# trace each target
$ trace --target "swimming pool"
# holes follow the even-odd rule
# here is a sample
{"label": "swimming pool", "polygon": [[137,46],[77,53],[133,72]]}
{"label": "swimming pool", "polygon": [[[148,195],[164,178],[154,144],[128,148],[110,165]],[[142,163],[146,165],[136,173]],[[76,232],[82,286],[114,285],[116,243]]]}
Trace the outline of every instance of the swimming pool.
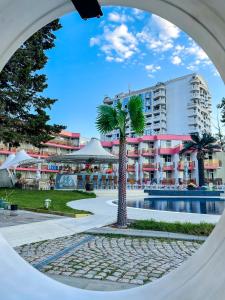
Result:
{"label": "swimming pool", "polygon": [[204,197],[169,197],[171,196],[163,197],[157,197],[150,197],[140,200],[127,200],[127,206],[129,207],[146,209],[153,210],[158,210],[178,212],[205,214],[221,215],[225,207],[225,199],[218,197],[212,197],[208,198]]}

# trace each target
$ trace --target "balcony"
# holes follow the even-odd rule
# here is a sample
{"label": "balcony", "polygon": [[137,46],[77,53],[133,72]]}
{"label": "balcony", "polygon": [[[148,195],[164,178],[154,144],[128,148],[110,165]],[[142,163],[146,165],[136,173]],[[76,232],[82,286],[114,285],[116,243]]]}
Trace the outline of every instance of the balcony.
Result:
{"label": "balcony", "polygon": [[138,150],[128,150],[127,153],[127,157],[139,157],[139,155],[140,155]]}
{"label": "balcony", "polygon": [[174,169],[174,163],[170,162],[172,163],[168,162],[170,163],[164,163],[163,166],[163,171],[173,171]]}
{"label": "balcony", "polygon": [[164,88],[163,90],[161,90],[154,92],[153,97],[155,99],[159,97],[165,97],[166,95]]}
{"label": "balcony", "polygon": [[156,149],[142,149],[141,153],[143,154],[141,155],[146,157],[147,156],[154,156],[156,153]]}
{"label": "balcony", "polygon": [[158,151],[159,155],[171,155],[176,153],[176,149],[171,147],[167,147],[169,148],[160,148]]}
{"label": "balcony", "polygon": [[152,120],[157,121],[166,122],[166,115],[163,113],[159,113],[155,115],[154,114],[154,119]]}
{"label": "balcony", "polygon": [[214,159],[212,160],[205,160],[204,163],[204,167],[206,170],[209,169],[217,169],[222,167],[222,161]]}
{"label": "balcony", "polygon": [[80,149],[80,146],[75,146],[74,144],[72,145],[69,143],[56,143],[52,141],[48,142],[44,144],[43,145],[45,146],[59,148],[65,149],[78,150]]}
{"label": "balcony", "polygon": [[[189,161],[188,164],[188,169],[190,170],[194,170],[195,168],[195,162],[193,161]],[[183,171],[184,169],[184,162],[182,161],[178,163],[178,169],[179,171]]]}
{"label": "balcony", "polygon": [[157,169],[157,164],[155,163],[149,163],[147,164],[143,164],[142,168],[144,172],[145,171],[147,172],[150,171],[156,171]]}
{"label": "balcony", "polygon": [[127,165],[127,172],[135,172],[135,165],[134,164],[132,165]]}
{"label": "balcony", "polygon": [[154,100],[153,103],[154,107],[156,105],[165,105],[166,104],[166,100],[165,97],[157,97],[159,98],[155,98],[158,100]]}

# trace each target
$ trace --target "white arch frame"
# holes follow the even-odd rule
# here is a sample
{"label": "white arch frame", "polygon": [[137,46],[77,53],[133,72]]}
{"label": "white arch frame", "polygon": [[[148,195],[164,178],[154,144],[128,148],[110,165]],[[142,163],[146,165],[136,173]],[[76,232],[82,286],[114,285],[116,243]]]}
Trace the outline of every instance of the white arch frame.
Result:
{"label": "white arch frame", "polygon": [[[66,286],[50,279],[35,270],[18,256],[2,237],[0,237],[0,298],[6,300],[69,300],[73,299],[82,300],[99,300],[103,299],[114,300],[126,299],[133,300],[203,300],[220,300],[225,299],[224,287],[225,283],[225,213],[213,233],[200,250],[177,270],[151,284],[125,291],[113,292],[93,292],[81,290]],[[224,80],[225,79],[225,0],[219,0],[101,0],[102,5],[120,5],[134,7],[155,13],[174,23],[193,37],[206,52],[214,63]],[[10,57],[23,42],[39,29],[54,19],[72,11],[74,7],[69,0],[0,0],[0,70]]]}

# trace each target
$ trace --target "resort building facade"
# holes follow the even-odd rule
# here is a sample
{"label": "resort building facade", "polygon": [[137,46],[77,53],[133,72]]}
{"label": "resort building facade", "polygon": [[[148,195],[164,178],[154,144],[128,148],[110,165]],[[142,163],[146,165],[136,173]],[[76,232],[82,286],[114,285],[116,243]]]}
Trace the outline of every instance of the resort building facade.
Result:
{"label": "resort building facade", "polygon": [[[183,182],[187,183],[192,182],[198,184],[198,162],[196,153],[188,153],[184,155],[180,155],[180,152],[185,142],[191,139],[190,135],[147,135],[139,138],[127,138],[127,177],[130,182],[158,183],[167,184],[178,184],[179,182]],[[224,152],[210,153],[205,160],[205,173],[206,181],[220,184],[225,182],[225,173],[223,168],[222,170],[222,160],[224,160]],[[102,145],[113,154],[118,155],[119,151],[119,143],[118,139],[113,141],[102,141]]]}
{"label": "resort building facade", "polygon": [[[127,179],[131,182],[155,183],[172,184],[176,184],[182,181],[198,183],[198,165],[196,153],[191,153],[181,156],[180,151],[183,147],[184,142],[191,139],[189,135],[144,135],[146,136],[135,138],[127,137]],[[80,149],[88,140],[81,137],[79,133],[75,133],[63,131],[52,140],[45,144],[39,149],[27,144],[22,144],[18,149],[8,149],[4,144],[0,143],[0,164],[3,163],[9,154],[15,153],[23,149],[31,156],[37,158],[46,158],[52,155],[67,154]],[[221,182],[225,183],[225,173],[223,167],[225,164],[225,157],[224,152],[218,152],[209,155],[205,162],[205,175],[208,180],[220,183]],[[47,180],[51,174],[57,174],[62,169],[68,167],[62,164],[48,163],[42,163],[41,170],[42,179]],[[23,178],[28,179],[35,179],[37,166],[32,166],[28,167],[17,167],[16,171],[22,174]],[[119,155],[119,140],[112,141],[102,141],[103,147],[111,153]],[[76,166],[70,165],[71,170],[76,169]]]}
{"label": "resort building facade", "polygon": [[[62,131],[59,135],[55,136],[52,140],[44,144],[43,144],[41,148],[37,148],[29,144],[25,144],[21,143],[20,147],[16,148],[12,148],[9,150],[7,146],[0,142],[0,165],[5,161],[8,155],[15,153],[21,150],[25,150],[29,155],[35,158],[42,158],[44,159],[52,155],[67,154],[80,149],[80,133],[74,133],[67,131]],[[42,164],[41,169],[41,174],[43,179],[48,179],[51,173],[55,174],[59,172],[59,167],[54,164],[49,164],[45,163],[47,164]],[[37,166],[33,166],[31,167],[20,167],[16,168],[16,171],[22,173],[24,178],[34,178],[37,170]]]}
{"label": "resort building facade", "polygon": [[[132,91],[128,93],[121,93],[111,98],[106,96],[102,102],[107,105],[114,106],[116,105],[118,101],[121,101],[125,109],[131,96],[137,95],[142,98],[146,120],[146,126],[144,135],[174,134],[179,135],[186,135],[192,133],[196,133],[211,132],[211,96],[206,81],[199,75],[194,73],[164,82],[157,83],[155,86],[145,88],[140,90]],[[110,133],[102,136],[102,140],[107,141],[112,141],[118,139],[119,135],[119,131],[115,130]],[[136,137],[129,123],[126,129],[126,137]]]}

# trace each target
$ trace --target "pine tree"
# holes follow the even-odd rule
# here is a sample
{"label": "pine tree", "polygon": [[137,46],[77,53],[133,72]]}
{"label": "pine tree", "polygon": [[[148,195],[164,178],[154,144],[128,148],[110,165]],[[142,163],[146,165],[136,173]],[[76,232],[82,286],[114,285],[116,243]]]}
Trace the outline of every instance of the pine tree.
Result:
{"label": "pine tree", "polygon": [[48,60],[46,51],[55,47],[55,41],[56,37],[54,32],[62,28],[58,20],[56,20],[41,29],[25,42],[17,51],[6,65],[0,75],[0,138],[5,144],[9,144],[9,147],[13,146],[17,147],[22,142],[32,143],[35,147],[51,139],[53,135],[58,133],[66,127],[57,124],[49,125],[50,118],[46,111],[47,109],[51,109],[52,105],[58,100],[41,96],[42,92],[47,88],[47,77],[39,71],[45,67]]}

